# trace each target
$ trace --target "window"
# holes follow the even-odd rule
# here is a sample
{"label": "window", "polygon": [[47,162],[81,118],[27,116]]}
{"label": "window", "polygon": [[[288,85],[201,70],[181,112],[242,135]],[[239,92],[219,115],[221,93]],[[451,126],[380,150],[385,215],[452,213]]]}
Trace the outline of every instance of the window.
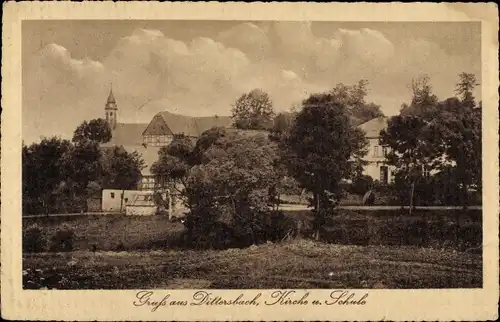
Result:
{"label": "window", "polygon": [[428,167],[424,165],[423,168],[423,176],[425,177],[429,177],[430,173],[430,171],[429,167]]}
{"label": "window", "polygon": [[115,196],[114,192],[111,192],[110,195],[113,200]]}
{"label": "window", "polygon": [[378,157],[379,155],[378,156],[379,151],[378,153],[379,148],[378,146],[374,146],[374,150],[373,155],[374,157]]}
{"label": "window", "polygon": [[388,178],[389,174],[388,171],[388,167],[386,166],[381,166],[380,169],[380,180],[382,184],[387,184],[388,182]]}
{"label": "window", "polygon": [[387,153],[388,153],[387,147],[382,147],[382,152],[383,156],[382,154],[383,157],[387,157]]}
{"label": "window", "polygon": [[144,135],[143,138],[143,143],[147,144],[148,145],[160,147],[163,146],[167,146],[172,140],[173,139],[169,136],[165,135]]}
{"label": "window", "polygon": [[152,176],[143,176],[141,182],[141,189],[144,190],[150,190],[154,189],[155,183],[155,178]]}

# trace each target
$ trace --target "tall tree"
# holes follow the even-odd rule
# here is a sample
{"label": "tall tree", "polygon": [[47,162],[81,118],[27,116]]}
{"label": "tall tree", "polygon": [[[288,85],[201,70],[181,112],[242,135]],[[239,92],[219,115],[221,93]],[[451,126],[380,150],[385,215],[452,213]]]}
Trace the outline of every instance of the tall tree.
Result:
{"label": "tall tree", "polygon": [[414,206],[415,192],[415,186],[422,177],[424,168],[429,171],[436,168],[440,161],[439,158],[443,151],[438,151],[435,139],[432,133],[433,128],[431,125],[435,123],[434,118],[437,112],[437,106],[438,100],[437,96],[433,94],[429,76],[424,74],[412,79],[411,87],[412,95],[412,99],[410,104],[403,103],[399,115],[391,118],[387,128],[381,132],[380,141],[381,145],[388,147],[387,160],[388,164],[394,166],[396,182],[400,190],[409,189],[410,213],[412,212]]}
{"label": "tall tree", "polygon": [[275,183],[276,179],[274,167],[277,157],[277,145],[270,141],[266,135],[248,136],[238,132],[228,131],[222,128],[213,128],[203,133],[194,146],[188,138],[180,137],[178,141],[160,150],[159,160],[154,164],[151,171],[159,178],[168,178],[175,183],[189,212],[185,223],[188,230],[188,239],[198,244],[210,244],[219,232],[216,231],[217,222],[221,221],[227,224],[241,236],[241,240],[248,240],[249,244],[258,242],[261,230],[259,215],[268,211],[269,192]]}
{"label": "tall tree", "polygon": [[[168,186],[176,191],[177,195],[183,195],[187,177],[190,169],[196,161],[194,155],[194,145],[192,141],[188,136],[180,135],[175,137],[173,141],[168,146],[160,148],[158,161],[153,164],[150,171],[155,175],[155,181],[161,183],[162,186]],[[206,134],[201,136],[206,137]]]}
{"label": "tall tree", "polygon": [[259,89],[255,89],[239,97],[233,106],[232,115],[234,122],[234,127],[242,129],[249,129],[260,130],[272,128],[272,122],[275,114],[273,108],[271,99],[267,93]]}
{"label": "tall tree", "polygon": [[103,153],[101,161],[102,171],[102,177],[101,179],[103,188],[112,189],[119,189],[124,190],[135,189],[141,177],[141,171],[145,166],[144,161],[136,150],[135,152],[129,153],[117,147],[116,147],[110,151]]}
{"label": "tall tree", "polygon": [[366,102],[366,97],[368,94],[368,88],[369,82],[366,80],[360,80],[356,85],[349,85],[339,84],[329,92],[339,104],[345,105],[351,118],[352,125],[356,125],[362,123],[377,117],[384,115],[379,105],[371,102]]}
{"label": "tall tree", "polygon": [[410,115],[417,116],[421,116],[425,118],[432,118],[432,113],[436,111],[436,106],[438,102],[438,98],[432,91],[432,87],[430,83],[430,79],[428,75],[425,74],[413,79],[411,85],[412,95],[412,99],[410,104],[403,104],[400,115],[405,116]]}
{"label": "tall tree", "polygon": [[482,137],[481,116],[482,108],[478,106],[473,95],[473,91],[478,84],[475,74],[465,73],[459,74],[459,81],[456,86],[456,93],[459,98],[450,98],[440,103],[434,126],[435,136],[439,138],[439,141],[444,152],[444,158],[450,163],[454,165],[455,176],[458,180],[460,185],[462,205],[464,209],[468,207],[468,190],[472,185],[477,189],[481,188],[482,164]]}
{"label": "tall tree", "polygon": [[455,92],[461,100],[463,105],[468,108],[475,108],[476,106],[475,97],[474,99],[473,92],[474,88],[480,85],[477,80],[476,76],[471,73],[466,73],[464,72],[458,75],[460,79],[456,86]]}
{"label": "tall tree", "polygon": [[[269,140],[266,135],[250,136],[232,132],[224,136],[219,136],[209,148],[204,151],[201,164],[196,165],[190,170],[186,186],[186,194],[190,201],[192,210],[188,219],[188,226],[191,230],[204,228],[205,232],[200,232],[201,235],[210,235],[214,220],[221,219],[229,223],[237,235],[243,240],[248,240],[249,244],[259,243],[259,236],[262,232],[261,219],[260,215],[269,213],[268,203],[270,190],[276,183],[274,164],[277,157],[277,146]],[[212,222],[207,222],[207,218],[211,218]]]}
{"label": "tall tree", "polygon": [[293,116],[289,113],[279,113],[275,118],[274,120],[273,131],[280,133],[286,132],[291,126],[293,122]]}
{"label": "tall tree", "polygon": [[[479,187],[481,182],[481,109],[476,107],[472,92],[477,83],[474,75],[462,73],[456,91],[460,98],[451,98],[438,103],[438,98],[432,93],[428,77],[422,77],[413,81],[413,96],[411,104],[402,109],[400,115],[392,118],[387,129],[381,133],[381,144],[389,146],[388,162],[396,167],[398,176],[414,186],[424,166],[429,170],[453,172],[453,176],[460,183],[461,198],[464,208],[467,208],[468,188],[473,185]],[[413,193],[409,201],[413,201]]]}
{"label": "tall tree", "polygon": [[361,172],[364,163],[362,159],[366,154],[367,141],[362,131],[351,126],[348,114],[348,106],[335,93],[312,95],[303,102],[303,106],[289,132],[281,143],[281,147],[284,151],[284,158],[289,172],[301,185],[314,194],[313,203],[315,215],[315,236],[319,239],[319,231],[324,222],[326,214],[334,208],[340,200],[343,192],[340,184],[343,179],[353,178]]}
{"label": "tall tree", "polygon": [[55,137],[43,138],[40,143],[34,143],[29,146],[23,145],[22,152],[22,161],[23,171],[22,176],[23,198],[23,202],[29,212],[40,211],[47,213],[53,209],[54,203],[52,196],[54,192],[65,178],[63,169],[64,167],[62,160],[64,155],[66,155],[71,148],[71,142]]}
{"label": "tall tree", "polygon": [[461,101],[456,98],[451,98],[444,101],[439,104],[439,110],[434,127],[434,138],[439,142],[440,146],[444,152],[443,155],[449,164],[453,164],[456,175],[460,184],[462,205],[464,208],[468,208],[468,190],[472,185],[479,189],[481,185],[482,155],[482,144],[481,109],[472,107],[471,101],[467,98]]}
{"label": "tall tree", "polygon": [[410,213],[412,212],[415,187],[416,182],[422,177],[425,166],[429,170],[436,167],[440,162],[439,157],[442,153],[437,150],[437,146],[435,142],[435,137],[432,129],[423,117],[411,115],[399,115],[390,118],[387,129],[381,131],[380,138],[380,144],[389,148],[386,156],[388,164],[395,167],[395,174],[399,183],[407,183],[409,186]]}
{"label": "tall tree", "polygon": [[294,116],[292,113],[279,113],[274,119],[272,128],[269,135],[270,139],[274,141],[279,141],[286,132],[290,129],[293,122]]}
{"label": "tall tree", "polygon": [[65,177],[70,179],[74,186],[75,192],[76,194],[85,196],[88,184],[92,181],[97,181],[101,178],[103,173],[101,159],[101,153],[98,142],[93,141],[83,141],[78,144],[70,148],[63,156],[61,161],[63,166]]}
{"label": "tall tree", "polygon": [[100,118],[89,121],[89,122],[85,121],[77,127],[77,128],[74,132],[72,142],[79,143],[86,140],[99,143],[105,143],[110,141],[112,136],[111,130],[106,120]]}

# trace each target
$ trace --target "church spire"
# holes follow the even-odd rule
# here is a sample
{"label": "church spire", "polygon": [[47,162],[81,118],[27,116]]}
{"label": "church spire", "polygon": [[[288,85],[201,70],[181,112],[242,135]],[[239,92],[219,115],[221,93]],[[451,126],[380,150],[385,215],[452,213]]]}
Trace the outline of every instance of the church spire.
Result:
{"label": "church spire", "polygon": [[112,131],[116,128],[118,113],[117,109],[118,110],[115,98],[113,92],[112,87],[112,83],[111,86],[110,91],[105,108],[105,113],[106,119]]}
{"label": "church spire", "polygon": [[110,91],[107,101],[107,103],[111,103],[115,104],[116,102],[116,100],[115,100],[112,87],[112,82],[110,85]]}

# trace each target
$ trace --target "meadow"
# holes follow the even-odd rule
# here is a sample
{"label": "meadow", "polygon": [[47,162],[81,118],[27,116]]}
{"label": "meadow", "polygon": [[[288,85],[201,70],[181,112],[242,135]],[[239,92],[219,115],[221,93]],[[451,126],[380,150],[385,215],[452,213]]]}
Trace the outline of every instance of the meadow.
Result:
{"label": "meadow", "polygon": [[86,289],[202,288],[229,289],[274,288],[467,288],[482,286],[481,254],[405,246],[401,247],[385,246],[360,246],[317,243],[307,240],[297,240],[278,244],[265,244],[244,249],[210,250],[197,251],[187,250],[178,250],[118,252],[97,252],[79,251],[67,253],[37,253],[24,255],[23,283],[25,288]]}
{"label": "meadow", "polygon": [[[482,287],[481,210],[471,210],[465,213],[454,211],[419,211],[411,216],[399,211],[345,211],[335,216],[323,233],[322,241],[315,242],[307,238],[307,229],[304,235],[274,243],[270,242],[245,248],[231,248],[223,250],[196,250],[184,248],[181,242],[185,226],[179,222],[172,222],[163,216],[137,217],[120,215],[23,218],[24,228],[36,223],[43,228],[47,243],[61,225],[71,226],[74,232],[72,251],[50,251],[49,246],[40,252],[23,252],[23,288],[90,289],[179,288],[456,288]],[[309,211],[291,211],[285,215],[293,221],[310,221],[312,217]]]}

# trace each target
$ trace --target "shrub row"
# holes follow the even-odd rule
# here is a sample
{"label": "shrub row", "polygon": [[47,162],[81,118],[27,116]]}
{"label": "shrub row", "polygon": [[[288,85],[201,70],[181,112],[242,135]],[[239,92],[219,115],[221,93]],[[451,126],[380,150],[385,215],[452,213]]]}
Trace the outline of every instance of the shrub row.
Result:
{"label": "shrub row", "polygon": [[58,227],[48,243],[46,231],[38,224],[32,224],[23,231],[23,252],[42,252],[48,250],[55,252],[68,251],[73,251],[74,229],[66,223]]}
{"label": "shrub row", "polygon": [[[422,206],[440,205],[445,206],[463,205],[463,195],[456,180],[442,174],[427,178],[421,177],[416,181],[414,189],[414,204]],[[375,204],[393,205],[410,204],[410,192],[411,188],[409,182],[398,179],[388,184],[384,184],[376,180],[375,181],[369,176],[364,175],[357,178],[351,183],[344,183],[343,188],[348,195],[353,195],[362,196],[369,190],[373,191],[375,195]],[[480,191],[470,191],[467,196],[467,203],[471,205],[482,205],[482,195]]]}
{"label": "shrub row", "polygon": [[[23,234],[23,248],[25,252],[89,250],[124,251],[173,248],[214,248],[218,249],[247,247],[253,243],[260,244],[269,241],[276,242],[297,238],[309,238],[313,235],[312,224],[313,217],[310,211],[291,211],[286,213],[277,212],[258,218],[258,228],[252,237],[248,231],[233,223],[216,221],[207,231],[194,230],[190,236],[183,225],[154,217],[146,217],[136,218],[124,216],[93,218],[82,217],[78,219],[73,218],[63,224],[49,217],[46,221],[27,221]],[[411,217],[407,215],[407,211],[388,211],[384,210],[370,211],[340,210],[337,214],[330,217],[320,233],[322,241],[330,243],[362,245],[412,245],[426,247],[453,248],[463,250],[474,248],[479,249],[482,244],[481,210],[457,211],[427,211],[417,210]]]}
{"label": "shrub row", "polygon": [[[410,245],[423,247],[444,248],[452,248],[463,251],[468,250],[481,251],[482,239],[482,228],[480,212],[476,211],[470,211],[466,213],[456,212],[418,212],[413,216],[407,216],[406,212],[392,211],[375,211],[368,214],[362,212],[348,211],[330,216],[320,232],[320,238],[323,242],[339,244],[365,245],[382,245],[405,246]],[[304,238],[309,238],[313,237],[312,216],[306,213],[302,214],[276,212],[259,220],[259,228],[255,233],[254,239],[257,245],[268,241],[279,242],[287,239]],[[234,226],[221,222],[217,222],[210,230],[210,234],[200,232],[190,236],[185,235],[186,246],[190,248],[211,248],[246,247],[252,244],[252,240],[245,231],[238,230]]]}

